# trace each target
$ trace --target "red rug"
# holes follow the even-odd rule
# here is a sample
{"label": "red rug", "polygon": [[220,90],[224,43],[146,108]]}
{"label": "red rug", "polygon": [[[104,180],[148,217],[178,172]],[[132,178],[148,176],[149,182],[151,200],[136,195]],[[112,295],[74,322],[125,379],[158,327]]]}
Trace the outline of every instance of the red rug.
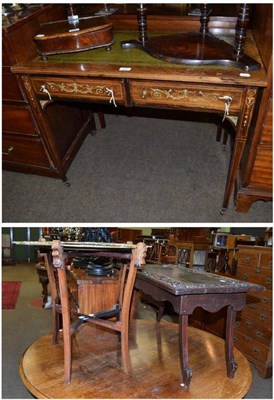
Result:
{"label": "red rug", "polygon": [[29,303],[30,306],[34,308],[44,310],[43,306],[43,302],[42,299],[32,299]]}
{"label": "red rug", "polygon": [[2,284],[2,309],[15,309],[20,289],[21,283],[21,281],[3,281]]}

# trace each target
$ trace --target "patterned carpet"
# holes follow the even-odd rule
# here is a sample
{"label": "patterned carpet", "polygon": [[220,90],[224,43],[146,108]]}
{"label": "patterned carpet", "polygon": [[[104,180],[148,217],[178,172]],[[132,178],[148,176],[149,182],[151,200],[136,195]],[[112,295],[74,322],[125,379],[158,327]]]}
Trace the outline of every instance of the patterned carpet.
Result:
{"label": "patterned carpet", "polygon": [[15,309],[20,289],[21,283],[21,281],[3,281],[2,284],[2,309]]}

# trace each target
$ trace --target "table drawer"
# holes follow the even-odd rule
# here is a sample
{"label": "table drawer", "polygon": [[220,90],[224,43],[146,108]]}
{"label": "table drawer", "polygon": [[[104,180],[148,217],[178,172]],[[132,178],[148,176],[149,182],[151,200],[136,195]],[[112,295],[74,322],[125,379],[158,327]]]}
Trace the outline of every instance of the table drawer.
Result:
{"label": "table drawer", "polygon": [[261,255],[259,252],[255,252],[253,253],[250,251],[242,252],[240,251],[238,255],[238,266],[244,266],[248,267],[259,268],[261,259]]}
{"label": "table drawer", "polygon": [[224,96],[229,96],[233,99],[230,104],[230,112],[238,112],[243,101],[244,94],[243,90],[229,87],[211,87],[203,85],[192,85],[170,82],[162,82],[134,81],[130,83],[131,96],[134,105],[152,105],[174,107],[184,107],[198,109],[202,109],[224,111],[225,105],[225,101]]}
{"label": "table drawer", "polygon": [[37,136],[37,129],[34,122],[30,111],[28,107],[22,106],[5,105],[7,104],[3,105],[2,118],[2,130],[5,132],[15,133],[22,134],[33,135]]}
{"label": "table drawer", "polygon": [[265,346],[265,345],[255,340],[254,340],[248,336],[236,331],[234,335],[234,343],[237,348],[246,355],[257,361],[261,362],[265,362],[267,360],[269,351],[269,346]]}
{"label": "table drawer", "polygon": [[50,163],[43,145],[39,138],[27,137],[21,137],[14,135],[5,134],[3,134],[2,155],[3,162],[17,164],[22,164],[32,166],[36,166],[48,168],[50,167]]}
{"label": "table drawer", "polygon": [[244,310],[236,314],[240,317],[252,320],[256,323],[265,328],[271,328],[272,326],[272,310],[262,306],[261,304],[259,305],[256,303],[250,303],[252,304],[247,304]]}
{"label": "table drawer", "polygon": [[261,269],[264,269],[272,272],[272,249],[269,250],[271,250],[268,254],[262,253],[261,257],[260,266]]}
{"label": "table drawer", "polygon": [[272,307],[272,291],[270,290],[266,290],[262,292],[250,292],[247,296],[247,303],[249,304],[254,303],[259,304],[264,307],[271,309]]}
{"label": "table drawer", "polygon": [[242,266],[238,266],[237,269],[237,275],[236,277],[237,279],[253,283],[265,286],[266,288],[271,290],[272,288],[272,271],[264,269],[258,268],[254,268]]}
{"label": "table drawer", "polygon": [[271,329],[265,328],[256,323],[250,319],[241,318],[237,313],[237,315],[235,333],[239,332],[240,333],[249,337],[267,346],[269,346],[271,342],[272,334]]}
{"label": "table drawer", "polygon": [[75,79],[47,77],[41,78],[33,78],[32,80],[36,93],[47,98],[50,96],[54,99],[55,98],[69,99],[71,98],[75,100],[77,99],[92,100],[125,104],[125,92],[123,80],[95,79]]}

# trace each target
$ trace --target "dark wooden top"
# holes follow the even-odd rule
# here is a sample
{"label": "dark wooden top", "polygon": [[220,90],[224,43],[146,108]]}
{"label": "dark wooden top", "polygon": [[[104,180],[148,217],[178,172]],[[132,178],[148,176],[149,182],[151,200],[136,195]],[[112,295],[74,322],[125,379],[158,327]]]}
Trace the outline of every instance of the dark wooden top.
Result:
{"label": "dark wooden top", "polygon": [[262,286],[234,279],[221,276],[206,272],[202,272],[192,269],[170,265],[147,264],[137,275],[138,279],[153,283],[154,285],[167,291],[175,295],[195,294],[218,293],[236,293],[252,291],[262,291],[266,289]]}
{"label": "dark wooden top", "polygon": [[[122,49],[119,43],[125,40],[131,40],[138,39],[138,32],[122,32],[114,31],[114,37],[115,43],[112,47],[111,51],[106,52],[104,48],[90,50],[72,54],[65,54],[49,56],[47,60],[43,60],[36,54],[12,67],[12,72],[23,74],[65,76],[112,78],[125,79],[142,79],[199,83],[248,86],[267,86],[267,81],[266,73],[263,67],[257,71],[250,71],[250,76],[246,77],[241,75],[243,71],[239,68],[234,67],[210,65],[211,66],[193,66],[169,63],[153,57],[137,49]],[[246,40],[245,47],[245,53],[262,65],[259,53],[250,32]],[[222,35],[222,39],[230,42],[234,40],[234,35]],[[128,67],[121,72],[120,67]]]}

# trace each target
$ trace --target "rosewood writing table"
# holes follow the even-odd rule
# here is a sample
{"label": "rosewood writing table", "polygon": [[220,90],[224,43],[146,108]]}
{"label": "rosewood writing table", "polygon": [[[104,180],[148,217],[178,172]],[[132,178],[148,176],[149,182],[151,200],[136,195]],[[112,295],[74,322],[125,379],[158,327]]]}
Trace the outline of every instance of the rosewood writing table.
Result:
{"label": "rosewood writing table", "polygon": [[[96,103],[112,103],[114,108],[119,106],[187,110],[220,114],[226,118],[233,118],[233,122],[236,126],[236,133],[235,142],[227,175],[227,180],[224,186],[224,195],[221,213],[227,209],[240,169],[244,147],[246,143],[252,136],[252,119],[256,104],[260,97],[260,93],[267,84],[266,72],[261,61],[257,47],[250,32],[245,43],[245,53],[261,65],[259,70],[245,72],[241,69],[236,67],[211,65],[207,66],[194,66],[173,64],[155,58],[137,49],[123,49],[119,44],[125,40],[138,39],[138,32],[124,32],[114,31],[114,37],[115,43],[110,51],[99,49],[72,54],[53,55],[44,60],[36,54],[17,64],[12,69],[26,90],[27,97],[40,130],[46,144],[54,154],[59,152],[51,132],[50,125],[50,113],[46,112],[49,104],[51,108],[61,100],[78,101]],[[229,42],[234,40],[234,35],[222,37]],[[63,180],[67,179],[64,171]]]}
{"label": "rosewood writing table", "polygon": [[180,352],[182,375],[183,380],[182,385],[185,389],[189,387],[192,375],[192,371],[189,366],[187,325],[188,327],[188,316],[191,315],[196,307],[201,307],[210,312],[216,312],[225,307],[227,308],[226,332],[225,347],[227,376],[232,379],[237,368],[237,364],[234,359],[233,348],[234,348],[233,337],[235,324],[236,312],[244,309],[246,302],[247,291],[261,291],[265,289],[263,286],[249,283],[204,272],[199,272],[195,270],[171,265],[166,265],[146,264],[142,271],[138,272],[135,285],[136,288],[151,296],[158,301],[168,301],[173,305],[174,311],[179,314],[179,328]]}

